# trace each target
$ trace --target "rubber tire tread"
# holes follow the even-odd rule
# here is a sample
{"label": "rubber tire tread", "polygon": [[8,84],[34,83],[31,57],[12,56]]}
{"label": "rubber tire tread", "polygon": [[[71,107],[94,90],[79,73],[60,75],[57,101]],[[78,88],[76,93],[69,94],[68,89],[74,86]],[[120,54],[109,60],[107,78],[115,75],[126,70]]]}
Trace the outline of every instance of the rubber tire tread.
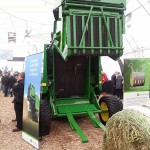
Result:
{"label": "rubber tire tread", "polygon": [[[104,102],[105,102],[108,108],[109,116],[109,118],[116,113],[122,110],[123,110],[123,105],[121,100],[115,96],[111,95],[112,96],[103,96],[99,101],[99,107],[103,101]],[[106,121],[103,120],[100,114],[99,113],[99,117],[101,121],[103,124],[104,125],[106,125]]]}
{"label": "rubber tire tread", "polygon": [[39,123],[39,137],[41,137],[49,134],[50,133],[51,125],[51,115],[50,111],[49,104],[48,100],[40,100],[40,108]]}

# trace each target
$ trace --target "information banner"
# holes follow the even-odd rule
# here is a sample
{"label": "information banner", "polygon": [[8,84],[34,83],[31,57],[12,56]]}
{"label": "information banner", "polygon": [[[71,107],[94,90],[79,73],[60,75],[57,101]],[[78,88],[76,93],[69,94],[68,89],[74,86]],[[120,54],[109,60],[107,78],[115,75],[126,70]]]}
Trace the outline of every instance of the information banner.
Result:
{"label": "information banner", "polygon": [[23,127],[22,138],[28,142],[36,148],[39,149],[39,118],[40,100],[40,91],[42,74],[43,68],[42,63],[43,65],[43,53],[40,53],[26,57],[25,62],[25,79],[24,96],[23,115]]}
{"label": "information banner", "polygon": [[124,62],[124,108],[126,108],[130,106],[139,105],[143,105],[150,101],[150,58],[141,58],[137,59],[125,59]]}

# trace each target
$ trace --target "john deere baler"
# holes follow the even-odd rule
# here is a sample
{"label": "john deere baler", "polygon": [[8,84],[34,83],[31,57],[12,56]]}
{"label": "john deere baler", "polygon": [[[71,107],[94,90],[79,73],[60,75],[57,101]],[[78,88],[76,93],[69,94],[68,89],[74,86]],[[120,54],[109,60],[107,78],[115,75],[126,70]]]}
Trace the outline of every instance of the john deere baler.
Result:
{"label": "john deere baler", "polygon": [[[122,109],[122,105],[117,97],[109,95],[104,95],[98,98],[101,93],[101,84],[98,83],[101,79],[101,64],[100,62],[101,56],[108,56],[115,60],[117,60],[123,53],[123,48],[122,35],[124,32],[124,20],[125,0],[63,0],[61,4],[53,11],[55,20],[54,23],[54,27],[51,44],[45,45],[44,52],[44,70],[42,82],[42,98],[41,102],[46,104],[49,102],[48,113],[45,113],[53,117],[61,117],[65,116],[67,117],[72,129],[77,131],[83,142],[89,141],[76,122],[73,116],[87,114],[91,120],[95,127],[100,127],[105,130],[105,126],[104,125],[111,116]],[[95,114],[99,114],[100,120],[95,117]],[[39,124],[45,123],[46,119]],[[41,118],[45,117],[44,112]],[[43,104],[42,109],[43,111]]]}

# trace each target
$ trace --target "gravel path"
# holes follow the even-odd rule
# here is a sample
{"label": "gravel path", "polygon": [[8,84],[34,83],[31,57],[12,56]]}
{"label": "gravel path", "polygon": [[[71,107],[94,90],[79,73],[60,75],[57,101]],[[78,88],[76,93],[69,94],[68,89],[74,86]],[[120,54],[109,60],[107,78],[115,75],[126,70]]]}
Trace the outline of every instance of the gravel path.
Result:
{"label": "gravel path", "polygon": [[[50,135],[44,137],[42,141],[40,143],[40,149],[43,150],[102,150],[102,130],[99,128],[94,128],[94,127],[88,117],[84,116],[82,117],[77,117],[76,120],[79,125],[87,136],[89,141],[88,143],[82,143],[81,139],[80,138],[76,132],[71,130],[70,126],[66,118],[53,119],[52,122],[52,126]],[[35,150],[35,148],[22,139],[21,134],[21,132],[11,132],[13,131],[11,130],[15,128],[15,123],[11,121],[11,120],[15,118],[15,117],[12,100],[14,98],[8,97],[3,97],[3,93],[0,93],[0,121],[1,119],[0,128],[0,150]]]}

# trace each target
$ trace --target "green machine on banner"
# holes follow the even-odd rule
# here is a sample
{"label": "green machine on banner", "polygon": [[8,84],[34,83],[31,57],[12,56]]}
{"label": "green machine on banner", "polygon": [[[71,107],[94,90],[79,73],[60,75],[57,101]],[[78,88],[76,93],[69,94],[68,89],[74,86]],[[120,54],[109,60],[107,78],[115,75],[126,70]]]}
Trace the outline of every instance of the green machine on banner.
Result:
{"label": "green machine on banner", "polygon": [[38,149],[39,149],[39,118],[40,100],[40,96],[42,72],[43,71],[42,66],[43,62],[43,53],[40,53],[26,57],[25,62],[25,80],[24,93],[24,97],[23,116],[23,130],[22,135],[23,139]]}
{"label": "green machine on banner", "polygon": [[124,62],[124,98],[124,108],[128,107],[129,106],[138,105],[142,105],[146,103],[149,103],[150,99],[150,59],[148,58],[140,58],[136,59],[125,59]]}

